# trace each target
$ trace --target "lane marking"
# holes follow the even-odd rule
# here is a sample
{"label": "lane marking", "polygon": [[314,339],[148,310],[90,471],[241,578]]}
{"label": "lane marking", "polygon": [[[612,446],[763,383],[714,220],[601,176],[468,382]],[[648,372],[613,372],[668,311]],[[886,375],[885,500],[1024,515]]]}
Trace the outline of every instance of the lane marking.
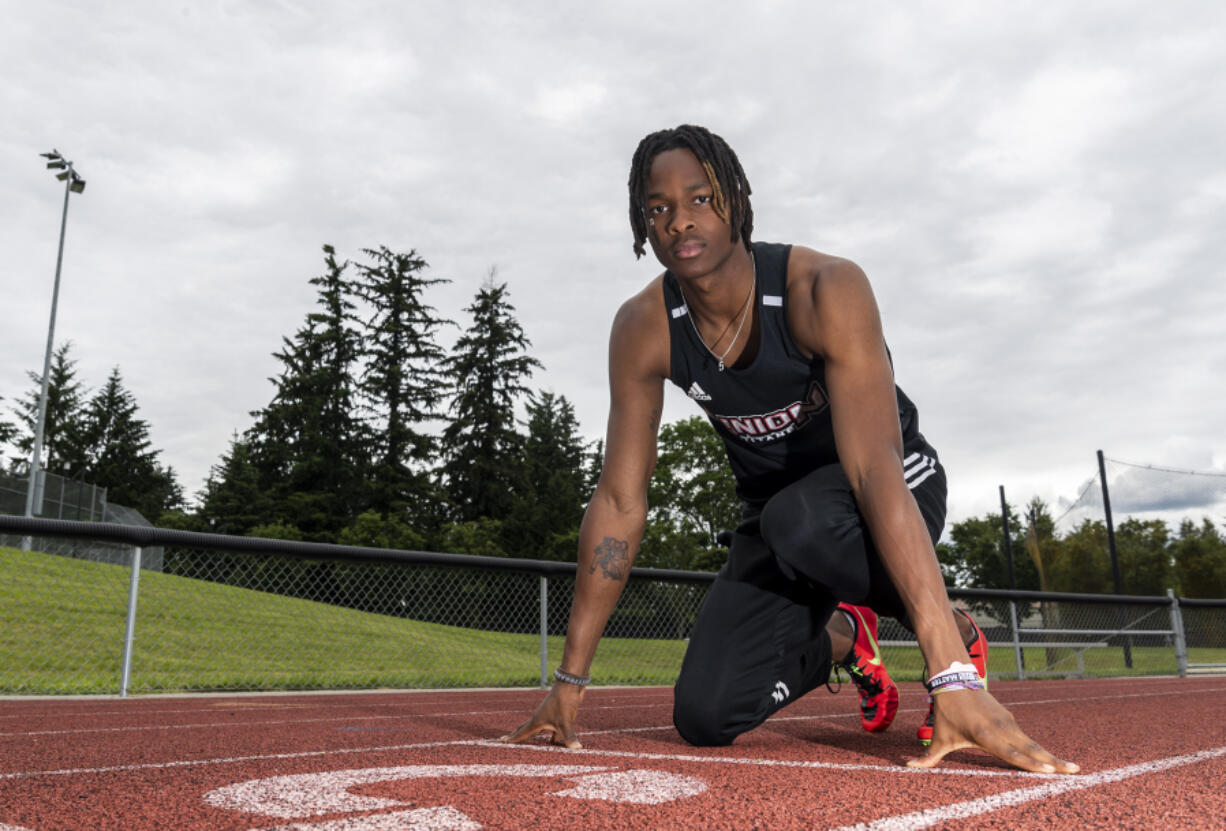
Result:
{"label": "lane marking", "polygon": [[[41,718],[56,719],[77,717],[92,718],[103,716],[180,714],[185,713],[212,713],[225,708],[248,709],[258,706],[265,709],[277,708],[322,710],[341,709],[403,709],[428,703],[410,697],[418,694],[410,692],[381,692],[353,691],[354,702],[271,702],[261,705],[244,704],[242,699],[203,700],[200,706],[160,709],[138,708],[135,703],[145,704],[152,703],[161,697],[140,695],[131,699],[134,705],[131,709],[109,710],[82,710],[70,712],[48,712],[45,706],[35,711],[8,713],[0,713],[0,720]],[[636,688],[601,688],[601,698],[617,700],[629,697],[638,703],[622,705],[595,705],[602,708],[619,709],[642,706],[641,700],[667,696],[667,703],[671,705],[673,688]],[[526,697],[545,692],[539,689],[472,690],[456,689],[454,693],[467,695],[500,696],[522,695]],[[0,707],[16,702],[26,704],[31,702],[19,696],[8,698],[0,696]],[[370,699],[366,695],[375,695],[405,699],[385,702]],[[504,709],[484,711],[489,712],[520,711],[508,703]],[[448,695],[447,700],[439,703],[453,703]],[[434,715],[434,713],[421,713],[417,715]]]}
{"label": "lane marking", "polygon": [[576,786],[566,790],[554,792],[554,796],[645,805],[656,805],[700,794],[706,791],[708,786],[705,782],[694,777],[664,771],[636,770],[615,771],[580,777]]}
{"label": "lane marking", "polygon": [[835,763],[801,760],[781,760],[718,756],[696,756],[684,754],[666,754],[645,752],[606,750],[591,748],[574,749],[544,744],[509,744],[498,742],[482,742],[482,746],[571,754],[622,757],[645,760],[727,764],[764,767],[778,767],[852,771],[870,771],[907,774],[937,774],[951,776],[976,776],[1047,779],[1064,779],[1069,775],[1034,773],[1017,770],[952,769],[946,768],[923,769],[911,768],[901,765],[881,765],[850,763]]}
{"label": "lane marking", "polygon": [[[662,771],[638,770],[617,771],[602,767],[568,765],[477,764],[473,765],[420,765],[359,769],[270,777],[245,781],[216,789],[205,794],[203,800],[212,807],[288,819],[306,818],[328,814],[370,811],[409,806],[414,803],[391,798],[352,793],[350,789],[362,785],[418,779],[482,776],[499,777],[563,778],[575,783],[573,787],[550,793],[558,797],[646,805],[657,805],[700,794],[707,790],[706,783],[696,778]],[[452,806],[439,806],[449,813],[443,818],[449,822],[472,822]],[[432,818],[401,811],[394,815],[412,827],[421,820]],[[405,827],[379,820],[375,827]],[[330,822],[299,827],[316,828],[332,826]]]}
{"label": "lane marking", "polygon": [[481,831],[482,826],[450,806],[420,809],[311,823],[295,823],[291,825],[283,825],[268,829],[252,829],[252,831]]}
{"label": "lane marking", "polygon": [[63,769],[6,773],[0,773],[0,780],[29,778],[43,776],[67,776],[143,770],[154,770],[220,764],[230,764],[268,760],[305,758],[326,756],[395,751],[484,744],[488,740],[452,740],[446,741],[359,748],[346,748],[273,754],[263,754],[246,756],[136,764],[89,768]]}
{"label": "lane marking", "polygon": [[[242,727],[292,725],[341,721],[350,723],[369,721],[459,717],[514,714],[522,715],[523,709],[495,710],[442,713],[423,713],[384,715],[357,715],[324,717],[309,719],[293,719],[250,721],[234,721],[184,724],[142,725],[14,732],[0,731],[0,738],[56,735],[191,729],[211,729],[225,727]],[[585,708],[585,710],[643,709],[641,705],[598,706]]]}
{"label": "lane marking", "polygon": [[[275,759],[286,759],[396,751],[455,746],[481,746],[533,748],[533,745],[510,745],[483,739],[469,739],[392,745],[266,754],[208,759],[176,760],[168,762],[96,767],[0,773],[0,781],[43,776],[63,776],[160,769],[218,764],[226,764]],[[899,772],[916,772],[902,766],[870,766],[812,762],[795,763],[772,760],[744,761],[729,757],[728,762],[769,765],[775,764],[855,770],[875,770]],[[939,768],[920,772],[962,775],[1001,775],[1052,776],[1048,774],[1030,774],[1019,771],[997,773],[978,771],[969,772]],[[586,731],[580,735],[614,734],[672,730],[672,725],[653,727],[621,728],[602,731]],[[776,716],[765,722],[812,720],[855,716],[846,714],[825,714],[806,716]],[[1128,698],[1183,694],[1185,690],[1166,692],[1127,694],[1102,698]],[[1070,703],[1084,701],[1083,696],[1077,698],[1053,699],[1037,702],[1012,702],[1008,706],[1035,703]],[[397,718],[391,715],[363,719],[327,719],[351,721]],[[702,761],[719,757],[699,757],[679,756],[685,760]],[[568,751],[564,748],[542,745],[537,747],[553,751]],[[613,755],[627,752],[584,750],[570,752],[601,752]],[[430,717],[430,714],[415,714],[411,717]],[[226,726],[250,726],[257,723],[248,723]],[[158,729],[154,728],[107,728],[112,729]],[[18,736],[27,734],[10,733],[2,735]]]}
{"label": "lane marking", "polygon": [[1006,792],[941,807],[884,818],[868,823],[845,826],[835,831],[914,831],[936,825],[954,819],[962,819],[1073,791],[1086,789],[1143,775],[1167,770],[1226,756],[1226,746],[1213,749],[1089,774],[1067,776],[1046,784]]}
{"label": "lane marking", "polygon": [[213,807],[286,819],[302,818],[334,813],[368,811],[405,806],[404,802],[391,798],[353,794],[348,789],[360,785],[412,779],[478,776],[563,777],[607,771],[607,767],[567,765],[419,765],[371,768],[279,776],[248,780],[213,790],[204,795],[204,801]]}
{"label": "lane marking", "polygon": [[[692,756],[683,754],[660,754],[610,750],[584,749],[573,750],[551,745],[510,744],[484,739],[473,739],[308,751],[243,756],[96,767],[0,773],[0,781],[48,776],[71,776],[242,763],[257,761],[321,757],[464,746],[509,749],[528,749],[562,753],[597,754],[655,760],[704,762],[711,763],[725,762],[730,764],[841,770],[868,770],[912,774],[920,773],[934,775],[979,776],[1051,777],[1057,774],[1035,774],[1019,771],[993,771],[938,768],[926,770],[918,770],[903,766],[850,764],[727,757]],[[607,733],[641,731],[647,729],[673,729],[669,726],[660,728],[630,728],[619,731],[603,731]]]}
{"label": "lane marking", "polygon": [[[146,725],[15,732],[0,731],[0,738],[32,736],[189,729],[211,729],[225,727],[243,727],[293,725],[339,721],[352,723],[368,721],[522,714],[522,709],[509,709],[437,713],[415,713],[388,715],[361,715],[324,717],[313,719],[297,719],[200,723],[177,725]],[[1183,696],[1193,691],[1185,689],[1097,696],[1094,700],[1117,700],[1178,695]],[[858,717],[856,712],[785,716],[774,715],[765,723],[829,719]],[[1007,708],[1038,705],[1084,702],[1085,695],[1072,698],[1054,698],[1023,701],[1000,701]],[[601,710],[643,709],[643,705],[596,705],[583,708],[585,712]],[[608,731],[588,731],[584,735],[612,732],[624,732],[672,729],[671,725],[664,727],[627,728]],[[926,707],[900,708],[899,713],[913,713],[926,712]],[[1198,693],[1226,692],[1225,687],[1194,690]]]}
{"label": "lane marking", "polygon": [[[243,699],[226,699],[214,701],[211,696],[196,696],[189,694],[181,696],[152,695],[139,697],[133,701],[133,709],[47,713],[43,707],[36,712],[0,713],[0,720],[43,718],[57,720],[68,718],[92,718],[115,715],[134,715],[138,700],[140,705],[139,715],[153,715],[210,712],[228,707],[241,707]],[[288,695],[314,695],[328,700],[316,702],[287,701],[283,704],[271,703],[270,707],[322,709],[385,708],[402,708],[423,703],[417,696],[444,695],[436,691],[375,692],[359,690],[327,693],[292,693]],[[1082,689],[1124,685],[1158,684],[1176,681],[1180,686],[1179,693],[1224,692],[1225,686],[1199,687],[1199,683],[1217,683],[1221,678],[1201,676],[1181,679],[1170,677],[1133,677],[1077,680]],[[671,703],[672,687],[636,687],[632,688],[605,688],[600,691],[603,697],[629,697],[635,700],[665,695]],[[540,691],[532,689],[456,689],[445,693],[448,699],[458,695],[473,696],[530,695]],[[1002,678],[999,683],[1011,685],[1000,692],[1017,692],[1030,685],[1063,685],[1063,680],[1044,679],[1024,682]],[[149,710],[145,705],[168,700],[183,701],[201,700],[202,707]],[[0,696],[0,709],[15,703],[25,704],[42,703],[45,699],[25,696]],[[344,695],[359,699],[371,696],[359,704],[331,700]],[[372,699],[376,696],[402,697],[407,701],[383,702]],[[509,705],[507,709],[479,711],[472,714],[511,712],[521,711]],[[412,715],[423,717],[435,715],[464,715],[452,714],[421,713]],[[81,699],[75,698],[50,703],[76,703]],[[636,707],[640,705],[603,706],[613,709]],[[267,693],[279,696],[286,693]],[[590,704],[585,710],[595,708]],[[1111,697],[1095,695],[1089,697]]]}

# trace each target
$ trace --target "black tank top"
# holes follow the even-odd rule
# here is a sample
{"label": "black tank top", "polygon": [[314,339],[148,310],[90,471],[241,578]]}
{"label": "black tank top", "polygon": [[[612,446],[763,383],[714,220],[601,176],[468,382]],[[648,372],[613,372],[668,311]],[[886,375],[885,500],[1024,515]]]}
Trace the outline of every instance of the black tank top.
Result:
{"label": "black tank top", "polygon": [[[740,497],[750,504],[760,504],[781,489],[819,467],[838,462],[822,359],[806,359],[794,342],[787,321],[787,269],[791,245],[753,243],[757,274],[755,303],[760,325],[760,345],[750,365],[739,368],[727,365],[723,371],[696,332],[675,274],[666,271],[662,285],[670,326],[670,380],[702,407],[725,445]],[[905,445],[920,440],[916,407],[896,385],[900,423]]]}

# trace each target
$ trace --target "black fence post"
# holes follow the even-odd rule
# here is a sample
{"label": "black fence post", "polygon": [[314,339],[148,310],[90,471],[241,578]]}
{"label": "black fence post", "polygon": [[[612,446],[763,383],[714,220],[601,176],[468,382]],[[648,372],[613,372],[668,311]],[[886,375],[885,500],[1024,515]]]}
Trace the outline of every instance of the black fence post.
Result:
{"label": "black fence post", "polygon": [[1004,486],[1000,484],[999,488],[1001,504],[1001,511],[1004,539],[1004,549],[1007,561],[1009,584],[1010,590],[1016,590],[1015,570],[1011,544],[1011,538],[1008,514],[1008,509]]}
{"label": "black fence post", "polygon": [[[1097,455],[1104,506],[1109,550],[1112,566],[1115,595],[1123,595],[1122,579],[1114,533],[1113,522],[1108,486],[1105,471],[1104,452],[1099,448]],[[1123,644],[1125,663],[1126,668],[1132,668],[1131,642],[1129,636],[1125,635]],[[1121,630],[1125,629],[1126,619],[1124,611],[1121,607],[1119,617]]]}

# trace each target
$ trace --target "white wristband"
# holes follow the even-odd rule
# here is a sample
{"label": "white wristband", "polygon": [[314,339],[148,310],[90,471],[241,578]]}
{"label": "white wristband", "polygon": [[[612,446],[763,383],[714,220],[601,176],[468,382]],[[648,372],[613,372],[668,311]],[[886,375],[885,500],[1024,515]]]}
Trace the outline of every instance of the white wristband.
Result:
{"label": "white wristband", "polygon": [[931,685],[943,676],[954,675],[959,675],[967,673],[972,673],[978,676],[978,671],[976,667],[971,664],[954,661],[948,668],[937,674],[930,676],[927,685]]}

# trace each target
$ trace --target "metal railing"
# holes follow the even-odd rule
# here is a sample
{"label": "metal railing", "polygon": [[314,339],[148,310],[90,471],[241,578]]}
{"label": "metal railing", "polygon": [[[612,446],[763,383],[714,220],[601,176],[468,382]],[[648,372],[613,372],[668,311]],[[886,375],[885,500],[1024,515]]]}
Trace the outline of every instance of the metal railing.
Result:
{"label": "metal railing", "polygon": [[[552,658],[560,658],[577,565],[572,563],[377,549],[218,535],[99,523],[82,523],[0,516],[0,552],[0,693],[160,692],[181,690],[399,688],[548,685]],[[605,644],[592,669],[603,684],[670,683],[680,665],[685,636],[714,574],[633,568],[626,590],[605,631]],[[92,560],[98,545],[124,546],[124,562]],[[164,551],[157,571],[144,567],[143,552],[156,545]],[[33,538],[33,552],[14,550],[23,536]]]}
{"label": "metal railing", "polygon": [[[549,685],[550,662],[560,657],[577,566],[571,563],[359,548],[124,526],[0,516],[0,546],[14,546],[23,535],[34,539],[34,552],[0,548],[0,694],[138,692]],[[1018,677],[1144,674],[1178,675],[1226,668],[1226,601],[950,589],[952,599],[975,616],[992,646],[989,677]],[[592,670],[599,684],[670,684],[676,679],[690,628],[714,573],[635,569],[606,630]],[[899,681],[921,679],[924,663],[909,634],[894,620],[881,621],[884,658]],[[122,562],[86,559],[101,543],[126,553]],[[142,554],[154,545],[164,551],[159,569],[150,570]]]}

